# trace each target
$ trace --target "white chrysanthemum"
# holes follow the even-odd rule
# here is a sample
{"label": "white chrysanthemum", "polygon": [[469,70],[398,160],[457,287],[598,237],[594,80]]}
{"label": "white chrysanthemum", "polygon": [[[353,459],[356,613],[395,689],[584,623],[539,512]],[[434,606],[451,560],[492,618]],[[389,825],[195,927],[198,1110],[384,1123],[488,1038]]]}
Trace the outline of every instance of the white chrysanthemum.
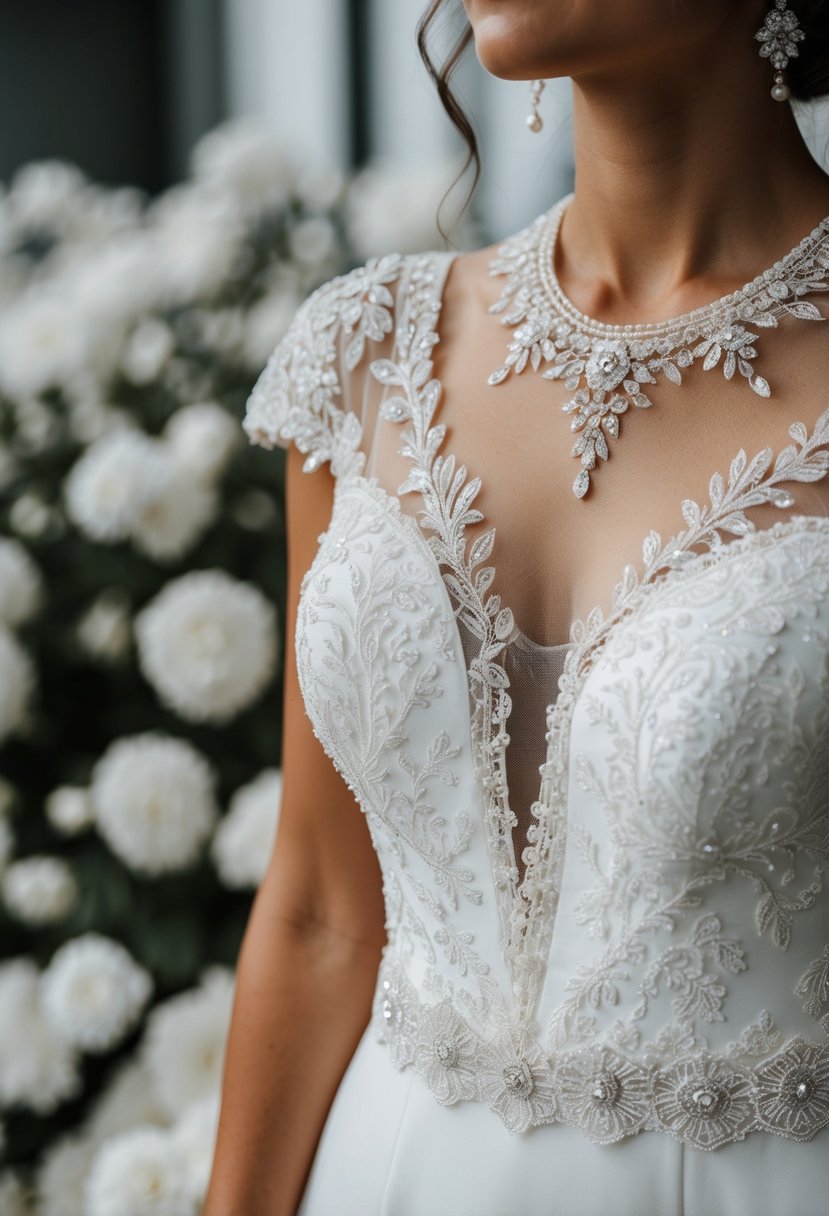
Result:
{"label": "white chrysanthemum", "polygon": [[9,521],[12,528],[18,535],[33,539],[41,538],[54,524],[54,516],[48,505],[38,493],[27,491],[16,498],[9,511]]}
{"label": "white chrysanthemum", "polygon": [[214,1094],[192,1104],[185,1112],[171,1130],[171,1137],[177,1152],[186,1167],[190,1197],[197,1202],[200,1211],[206,1196],[215,1149],[220,1105],[219,1094]]}
{"label": "white chrysanthemum", "polygon": [[67,400],[67,424],[71,437],[84,446],[92,445],[112,432],[129,430],[136,433],[137,429],[134,417],[123,408],[109,404],[100,397],[98,385],[90,385],[85,378],[79,377],[72,383],[67,382],[64,389]]}
{"label": "white chrysanthemum", "polygon": [[192,1103],[220,1093],[224,1055],[234,993],[234,975],[228,968],[212,967],[206,970],[199,987],[176,996],[155,1007],[150,1014],[140,1051],[152,1079],[159,1102],[172,1118],[180,1117]]}
{"label": "white chrysanthemum", "polygon": [[292,256],[305,265],[317,267],[326,265],[337,250],[337,232],[330,220],[321,216],[312,216],[300,221],[293,226],[290,233],[290,245]]}
{"label": "white chrysanthemum", "polygon": [[169,326],[158,317],[149,317],[141,320],[130,336],[123,356],[122,367],[127,378],[136,384],[147,384],[155,380],[163,369],[175,347],[175,339]]}
{"label": "white chrysanthemum", "polygon": [[52,1114],[61,1102],[77,1095],[81,1087],[78,1053],[58,1036],[45,1016],[41,1007],[39,974],[34,963],[29,958],[18,958],[0,965],[0,1105],[22,1104],[42,1115]]}
{"label": "white chrysanthemum", "polygon": [[13,634],[0,624],[0,741],[23,727],[26,721],[31,697],[35,683],[34,669],[29,657]]}
{"label": "white chrysanthemum", "polygon": [[152,874],[174,871],[191,865],[197,858],[214,828],[218,814],[214,798],[214,776],[206,760],[192,745],[182,740],[151,732],[118,740],[112,744],[96,764],[92,776],[92,792],[96,808],[98,829],[113,852],[136,871]]}
{"label": "white chrysanthemum", "polygon": [[[348,189],[346,210],[348,233],[359,257],[364,258],[394,250],[403,253],[412,253],[434,248],[442,242],[436,221],[437,207],[448,183],[454,175],[454,165],[438,160],[423,166],[407,166],[399,167],[378,163],[365,168],[352,181]],[[466,239],[462,231],[459,239]]]}
{"label": "white chrysanthemum", "polygon": [[14,835],[10,824],[4,813],[0,813],[0,876],[4,872],[13,854],[14,846]]}
{"label": "white chrysanthemum", "polygon": [[61,786],[53,790],[45,799],[45,810],[47,818],[53,827],[65,836],[73,835],[83,831],[94,823],[95,809],[89,790],[85,787]]}
{"label": "white chrysanthemum", "polygon": [[25,549],[19,542],[12,539],[0,537],[0,621],[10,626],[18,626],[30,618],[42,604],[42,579],[38,568]]}
{"label": "white chrysanthemum", "polygon": [[9,202],[17,223],[25,223],[26,227],[62,231],[68,215],[74,215],[85,201],[88,185],[86,177],[75,165],[55,159],[49,159],[26,164],[15,173],[10,186]]}
{"label": "white chrysanthemum", "polygon": [[95,442],[81,457],[69,472],[65,485],[66,504],[69,515],[79,528],[95,540],[116,541],[128,538],[142,511],[161,494],[169,482],[169,467],[161,443],[140,432],[128,429],[114,431]]}
{"label": "white chrysanthemum", "polygon": [[60,384],[64,378],[82,367],[89,357],[93,338],[88,322],[67,292],[57,284],[34,283],[18,297],[14,307],[0,312],[0,386],[10,398],[17,400],[36,396],[44,390]]}
{"label": "white chrysanthemum", "polygon": [[76,903],[79,892],[77,882],[71,869],[61,857],[42,855],[32,855],[13,862],[7,867],[0,883],[4,903],[10,914],[22,922],[33,927],[52,924],[64,920]]}
{"label": "white chrysanthemum", "polygon": [[85,1195],[85,1216],[196,1216],[197,1206],[188,1196],[189,1191],[187,1170],[167,1130],[154,1127],[139,1127],[107,1140],[96,1153],[87,1181]]}
{"label": "white chrysanthemum", "polygon": [[274,609],[256,586],[235,579],[220,569],[191,572],[168,583],[134,620],[141,669],[164,702],[189,721],[224,722],[250,705],[262,691],[274,672],[277,654],[277,623]]}
{"label": "white chrysanthemum", "polygon": [[167,422],[164,434],[177,466],[199,477],[210,479],[220,476],[233,454],[240,445],[242,432],[237,419],[231,416],[225,408],[213,402],[205,402],[188,405],[176,411]]}
{"label": "white chrysanthemum", "polygon": [[0,1171],[0,1213],[4,1216],[32,1216],[32,1210],[28,1200],[26,1190],[19,1176],[11,1169]]}
{"label": "white chrysanthemum", "polygon": [[293,289],[276,288],[254,304],[248,312],[244,332],[244,355],[248,366],[255,371],[261,370],[276,344],[285,334],[296,313],[299,303],[298,295]]}
{"label": "white chrysanthemum", "polygon": [[37,1172],[36,1189],[39,1216],[77,1216],[84,1211],[85,1183],[99,1145],[83,1135],[69,1134],[62,1136],[55,1142],[47,1147]]}
{"label": "white chrysanthemum", "polygon": [[314,164],[307,164],[301,167],[295,188],[297,196],[306,206],[313,210],[323,211],[333,207],[341,198],[346,187],[347,179],[342,170],[334,168],[321,168]]}
{"label": "white chrysanthemum", "polygon": [[56,445],[63,433],[62,419],[56,410],[38,398],[27,398],[14,403],[15,442],[16,450],[20,453],[40,455]]}
{"label": "white chrysanthemum", "polygon": [[196,180],[212,190],[231,193],[239,208],[252,212],[282,208],[287,201],[296,177],[297,169],[291,157],[268,129],[254,120],[242,118],[228,121],[202,137],[194,149],[191,158],[192,170]]}
{"label": "white chrysanthemum", "polygon": [[[195,545],[216,517],[218,509],[218,497],[214,487],[193,476],[179,472],[169,475],[164,489],[147,503],[138,514],[130,531],[135,547],[156,561],[166,562],[180,559]],[[165,451],[165,461],[171,465],[171,456]]]}
{"label": "white chrysanthemum", "polygon": [[41,977],[43,1010],[58,1033],[70,1044],[90,1053],[100,1053],[113,1049],[136,1024],[153,990],[152,976],[137,964],[122,944],[95,932],[88,932],[59,946]]}
{"label": "white chrysanthemum", "polygon": [[91,1112],[83,1126],[84,1135],[96,1143],[100,1143],[109,1137],[145,1124],[167,1125],[168,1117],[158,1103],[150,1074],[142,1062],[131,1056],[119,1064],[104,1090],[95,1100]]}
{"label": "white chrysanthemum", "polygon": [[206,299],[215,294],[228,279],[241,249],[244,236],[241,211],[234,207],[231,199],[225,200],[201,188],[190,185],[179,185],[168,190],[154,204],[149,213],[155,258],[165,280],[165,300],[171,304]]}
{"label": "white chrysanthemum", "polygon": [[228,812],[218,826],[211,845],[211,853],[221,880],[225,886],[232,888],[257,887],[264,877],[273,847],[279,814],[282,788],[282,775],[279,769],[266,769],[253,781],[237,790],[231,800]]}
{"label": "white chrysanthemum", "polygon": [[79,620],[76,628],[79,641],[88,654],[97,659],[108,661],[116,661],[124,656],[129,647],[131,638],[131,623],[128,605],[121,593],[113,590],[102,592],[93,602]]}

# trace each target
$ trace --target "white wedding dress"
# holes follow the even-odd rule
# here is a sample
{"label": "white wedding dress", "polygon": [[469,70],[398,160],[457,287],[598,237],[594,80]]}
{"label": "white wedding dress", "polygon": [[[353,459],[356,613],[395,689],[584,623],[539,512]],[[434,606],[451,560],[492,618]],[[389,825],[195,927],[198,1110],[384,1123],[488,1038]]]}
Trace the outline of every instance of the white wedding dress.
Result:
{"label": "white wedding dress", "polygon": [[301,308],[251,394],[244,426],[252,443],[300,447],[309,472],[328,459],[337,482],[333,515],[304,581],[294,646],[306,710],[318,738],[363,808],[383,870],[388,936],[371,1020],[335,1096],[300,1208],[301,1216],[816,1216],[829,1210],[829,710],[829,427],[825,364],[796,354],[824,349],[824,328],[792,318],[762,339],[770,377],[785,390],[765,403],[713,370],[652,393],[655,408],[625,420],[625,433],[585,502],[572,498],[569,427],[551,385],[528,371],[509,386],[486,386],[508,336],[478,299],[473,320],[441,313],[453,253],[379,258],[322,286]]}

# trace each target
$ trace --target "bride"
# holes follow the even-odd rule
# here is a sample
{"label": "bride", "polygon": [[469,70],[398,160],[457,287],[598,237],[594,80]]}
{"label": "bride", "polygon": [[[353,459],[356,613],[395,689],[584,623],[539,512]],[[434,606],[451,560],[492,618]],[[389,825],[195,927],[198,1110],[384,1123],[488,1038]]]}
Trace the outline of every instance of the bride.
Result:
{"label": "bride", "polygon": [[495,248],[379,257],[324,285],[301,307],[251,394],[244,425],[252,442],[285,448],[289,566],[284,685],[283,800],[278,838],[242,947],[206,1216],[818,1216],[829,1182],[829,484],[828,179],[802,140],[791,105],[829,92],[829,7],[820,0],[624,0],[465,0],[467,28],[448,66],[431,64],[428,35],[448,4],[435,0],[421,19],[421,44],[450,116],[477,148],[451,88],[451,68],[469,41],[492,75],[529,82],[529,129],[543,139],[544,79],[572,77],[576,188]]}

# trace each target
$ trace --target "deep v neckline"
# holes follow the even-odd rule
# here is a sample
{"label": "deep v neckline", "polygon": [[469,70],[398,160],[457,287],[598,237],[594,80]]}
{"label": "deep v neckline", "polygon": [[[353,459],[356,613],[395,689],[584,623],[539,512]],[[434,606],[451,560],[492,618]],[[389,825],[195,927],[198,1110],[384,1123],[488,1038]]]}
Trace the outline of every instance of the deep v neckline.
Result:
{"label": "deep v neckline", "polygon": [[[487,847],[499,906],[503,954],[511,972],[515,1021],[528,1024],[537,1003],[555,923],[558,887],[566,837],[570,723],[580,687],[594,656],[615,628],[652,589],[669,581],[673,573],[705,567],[711,558],[781,530],[780,526],[827,520],[823,517],[797,515],[758,530],[745,518],[745,509],[763,502],[787,509],[795,499],[777,484],[786,480],[817,481],[829,468],[829,411],[823,412],[810,436],[802,423],[793,423],[789,431],[796,445],[781,449],[772,468],[773,451],[766,447],[749,461],[742,449],[732,461],[727,486],[718,472],[709,481],[710,505],[702,508],[686,499],[681,506],[687,527],[665,543],[653,530],[642,540],[643,573],[626,563],[614,589],[607,617],[599,605],[572,624],[568,651],[557,698],[546,707],[546,751],[522,856],[526,866],[519,882],[513,830],[517,822],[511,807],[506,769],[507,725],[512,710],[508,677],[499,660],[518,632],[512,612],[495,589],[496,564],[485,564],[494,550],[496,525],[473,505],[483,483],[449,452],[441,452],[448,426],[434,418],[442,397],[442,382],[433,375],[432,353],[441,339],[438,330],[446,280],[457,252],[418,254],[406,259],[398,289],[398,318],[392,357],[373,361],[370,372],[382,384],[400,390],[381,405],[383,419],[405,424],[400,451],[413,465],[391,500],[413,519],[434,557],[455,614],[480,644],[466,669],[472,712],[473,761],[484,801]],[[414,491],[420,495],[424,506],[415,513],[404,510],[399,497]],[[487,525],[469,546],[465,532],[471,522]],[[723,543],[719,529],[737,534],[737,540]],[[692,548],[701,543],[709,547],[701,552]]]}

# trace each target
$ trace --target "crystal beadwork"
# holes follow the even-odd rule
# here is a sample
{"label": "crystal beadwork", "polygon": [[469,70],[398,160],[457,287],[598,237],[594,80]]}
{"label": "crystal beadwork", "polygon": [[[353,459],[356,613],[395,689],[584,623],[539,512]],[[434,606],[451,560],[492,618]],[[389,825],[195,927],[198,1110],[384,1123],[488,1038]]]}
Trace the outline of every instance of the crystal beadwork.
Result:
{"label": "crystal beadwork", "polygon": [[740,374],[759,397],[770,397],[769,382],[755,371],[757,329],[772,327],[786,314],[802,319],[823,320],[820,310],[802,298],[807,294],[829,290],[825,272],[829,262],[829,216],[825,217],[794,249],[741,288],[703,307],[656,324],[609,325],[581,313],[563,292],[554,267],[557,240],[563,214],[572,198],[570,194],[499,248],[488,273],[508,277],[499,299],[488,310],[514,329],[504,362],[489,375],[488,384],[496,386],[529,367],[536,372],[546,363],[542,379],[561,380],[572,395],[560,408],[571,417],[571,431],[577,433],[570,453],[582,463],[571,489],[577,498],[585,497],[598,462],[610,458],[609,442],[619,437],[621,415],[631,407],[644,410],[653,404],[645,389],[661,374],[676,386],[682,383],[682,373],[700,358],[705,372],[720,366],[726,380]]}

